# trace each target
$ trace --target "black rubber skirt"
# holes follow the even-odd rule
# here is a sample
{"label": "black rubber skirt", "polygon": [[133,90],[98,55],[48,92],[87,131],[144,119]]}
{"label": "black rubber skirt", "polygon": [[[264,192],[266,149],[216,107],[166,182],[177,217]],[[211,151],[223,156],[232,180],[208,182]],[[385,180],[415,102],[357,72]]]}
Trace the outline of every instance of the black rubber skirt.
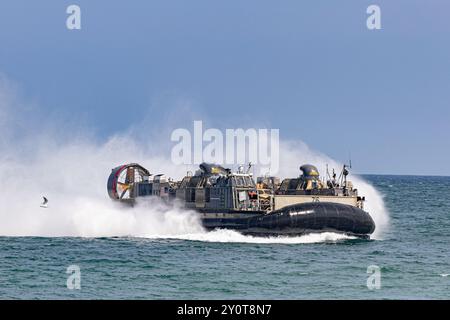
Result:
{"label": "black rubber skirt", "polygon": [[330,202],[312,202],[287,206],[267,214],[260,214],[245,218],[231,219],[214,219],[214,222],[207,218],[203,222],[208,229],[219,228],[234,229],[244,234],[260,236],[295,236],[313,233],[334,232],[357,236],[363,238],[369,238],[375,229],[375,224],[369,213],[361,209],[348,205]]}

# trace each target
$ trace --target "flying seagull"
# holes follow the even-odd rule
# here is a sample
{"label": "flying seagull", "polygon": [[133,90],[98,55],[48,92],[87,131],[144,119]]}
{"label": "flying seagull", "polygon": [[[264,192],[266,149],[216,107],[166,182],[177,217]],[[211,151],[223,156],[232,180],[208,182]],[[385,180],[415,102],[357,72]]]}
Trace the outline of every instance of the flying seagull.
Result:
{"label": "flying seagull", "polygon": [[40,206],[40,207],[45,208],[47,208],[48,207],[47,202],[48,204],[48,200],[44,195],[43,197],[43,201],[41,205]]}

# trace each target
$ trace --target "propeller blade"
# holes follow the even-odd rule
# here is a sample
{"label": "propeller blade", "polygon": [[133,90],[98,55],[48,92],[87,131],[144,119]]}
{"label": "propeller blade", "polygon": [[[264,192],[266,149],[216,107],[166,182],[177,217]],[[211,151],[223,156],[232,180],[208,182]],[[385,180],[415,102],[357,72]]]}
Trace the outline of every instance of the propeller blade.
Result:
{"label": "propeller blade", "polygon": [[128,189],[127,187],[126,189],[124,189],[119,198],[120,199],[122,199]]}
{"label": "propeller blade", "polygon": [[119,186],[122,191],[121,196],[120,194],[119,199],[122,199],[128,189],[129,190],[131,188],[131,184],[124,183],[118,182],[117,181],[118,188]]}

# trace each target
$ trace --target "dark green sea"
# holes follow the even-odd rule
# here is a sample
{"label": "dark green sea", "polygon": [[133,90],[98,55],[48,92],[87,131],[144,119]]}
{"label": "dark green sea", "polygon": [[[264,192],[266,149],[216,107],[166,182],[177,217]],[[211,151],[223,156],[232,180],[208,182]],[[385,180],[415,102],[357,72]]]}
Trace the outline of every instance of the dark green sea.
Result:
{"label": "dark green sea", "polygon": [[[227,241],[225,237],[216,242],[210,239],[206,241],[197,240],[140,238],[14,237],[0,237],[0,298],[5,299],[450,299],[450,177],[394,176],[369,175],[365,177],[383,196],[390,218],[389,226],[379,240],[367,240],[325,237],[320,241],[299,241],[295,243],[270,241]],[[367,268],[372,265],[379,266],[381,278],[380,288],[370,290],[367,286]],[[66,284],[69,275],[66,271],[69,265],[77,265],[80,269],[80,289],[69,289]]]}

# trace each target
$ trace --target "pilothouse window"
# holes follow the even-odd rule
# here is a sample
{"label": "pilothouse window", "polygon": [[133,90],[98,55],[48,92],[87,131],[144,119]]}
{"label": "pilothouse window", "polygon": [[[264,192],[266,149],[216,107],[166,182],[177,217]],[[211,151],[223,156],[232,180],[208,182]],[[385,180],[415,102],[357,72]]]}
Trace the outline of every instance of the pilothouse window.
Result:
{"label": "pilothouse window", "polygon": [[251,177],[247,176],[243,179],[245,179],[246,185],[246,186],[251,187],[255,186],[254,185],[253,180],[252,181]]}

